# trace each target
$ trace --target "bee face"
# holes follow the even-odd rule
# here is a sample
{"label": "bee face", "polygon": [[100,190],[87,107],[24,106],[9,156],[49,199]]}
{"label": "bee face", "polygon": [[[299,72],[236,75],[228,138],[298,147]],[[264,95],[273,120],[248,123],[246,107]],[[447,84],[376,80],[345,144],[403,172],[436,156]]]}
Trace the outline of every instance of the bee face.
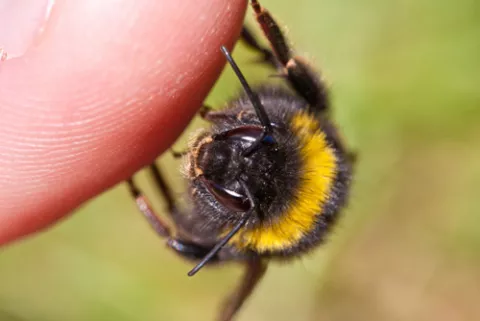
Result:
{"label": "bee face", "polygon": [[[197,137],[187,158],[192,187],[201,193],[194,194],[195,202],[200,203],[210,217],[219,216],[227,224],[237,216],[236,212],[246,212],[250,207],[243,182],[261,209],[260,213],[270,213],[270,217],[275,215],[272,206],[278,198],[281,190],[285,192],[287,180],[292,187],[295,176],[288,180],[288,172],[293,173],[296,162],[292,160],[297,156],[286,153],[289,146],[285,141],[284,131],[275,129],[272,134],[275,138],[274,142],[268,139],[250,154],[245,154],[260,137],[263,133],[263,129],[256,120],[249,121],[251,117],[247,117],[236,125],[219,123],[214,126],[214,133],[204,134]],[[248,225],[253,225],[265,218],[253,213]]]}

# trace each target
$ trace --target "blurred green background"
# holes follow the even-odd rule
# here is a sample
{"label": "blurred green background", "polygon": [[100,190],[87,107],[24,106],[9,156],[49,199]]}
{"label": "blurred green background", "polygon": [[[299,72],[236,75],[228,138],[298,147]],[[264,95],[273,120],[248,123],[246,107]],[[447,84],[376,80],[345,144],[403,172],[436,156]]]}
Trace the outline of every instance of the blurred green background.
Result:
{"label": "blurred green background", "polygon": [[[321,69],[330,84],[337,122],[360,157],[351,204],[328,243],[313,254],[291,264],[274,265],[237,319],[256,321],[324,320],[337,321],[480,320],[480,147],[480,2],[476,0],[359,0],[263,0],[264,4],[286,28],[295,47]],[[192,279],[185,276],[191,266],[167,250],[138,213],[124,186],[120,185],[81,208],[78,213],[48,232],[2,250],[0,264],[0,321],[153,320],[203,321],[212,320],[223,297],[239,279],[241,268],[233,265],[204,270]],[[219,107],[238,90],[238,82],[227,68],[206,103]],[[271,71],[249,63],[254,56],[239,44],[234,54],[252,83],[265,80]],[[180,164],[167,155],[158,160],[169,169],[169,179],[179,194],[183,191],[183,180],[176,169]],[[162,204],[145,173],[138,174],[140,182],[161,213]],[[187,134],[176,143],[177,150],[184,148]],[[196,119],[191,128],[205,125]]]}

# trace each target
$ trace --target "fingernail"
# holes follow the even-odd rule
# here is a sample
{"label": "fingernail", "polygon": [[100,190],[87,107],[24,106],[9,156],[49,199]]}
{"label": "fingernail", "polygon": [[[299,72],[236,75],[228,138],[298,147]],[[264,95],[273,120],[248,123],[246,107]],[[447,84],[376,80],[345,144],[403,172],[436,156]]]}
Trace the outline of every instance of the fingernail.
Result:
{"label": "fingernail", "polygon": [[22,56],[34,42],[36,38],[42,33],[54,5],[55,0],[0,0],[0,53],[4,59],[9,59]]}

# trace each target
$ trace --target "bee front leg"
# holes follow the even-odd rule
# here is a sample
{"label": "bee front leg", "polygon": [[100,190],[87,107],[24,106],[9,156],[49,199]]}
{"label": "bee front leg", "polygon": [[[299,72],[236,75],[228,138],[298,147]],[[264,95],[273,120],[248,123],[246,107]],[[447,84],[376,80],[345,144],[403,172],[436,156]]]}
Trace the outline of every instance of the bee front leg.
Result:
{"label": "bee front leg", "polygon": [[260,45],[255,37],[248,27],[244,26],[241,33],[241,40],[249,47],[257,52],[262,55],[259,62],[265,63],[277,69],[281,68],[279,61],[275,57],[275,56],[271,50]]}
{"label": "bee front leg", "polygon": [[180,151],[181,152],[171,149],[170,150],[171,154],[175,159],[179,159],[183,157],[188,154],[188,150],[184,150]]}
{"label": "bee front leg", "polygon": [[235,315],[248,298],[264,275],[267,269],[267,262],[258,257],[252,257],[246,261],[245,273],[238,286],[234,291],[227,299],[219,316],[218,321],[231,321]]}
{"label": "bee front leg", "polygon": [[216,110],[206,105],[203,105],[199,112],[200,117],[205,120],[213,123],[221,121],[228,121],[234,119],[234,115],[230,113],[225,113],[224,111],[220,110]]}
{"label": "bee front leg", "polygon": [[130,193],[135,200],[137,207],[146,219],[155,232],[160,236],[164,238],[171,238],[171,231],[167,223],[162,220],[154,211],[145,195],[139,189],[134,182],[132,178],[127,180]]}
{"label": "bee front leg", "polygon": [[[301,57],[295,56],[292,49],[288,44],[279,26],[268,11],[259,4],[258,0],[251,0],[251,5],[255,13],[256,19],[262,29],[265,36],[269,42],[273,53],[280,66],[279,70],[286,76],[294,90],[308,102],[310,108],[320,113],[328,108],[328,102],[327,91],[325,86],[312,68]],[[255,44],[251,40],[250,44]]]}
{"label": "bee front leg", "polygon": [[[131,194],[135,199],[138,208],[155,232],[161,237],[167,239],[167,245],[179,255],[188,260],[197,260],[201,259],[210,252],[211,247],[206,247],[198,244],[173,237],[170,229],[167,223],[160,218],[153,210],[146,197],[136,185],[132,179],[128,179],[127,182]],[[176,209],[170,190],[156,166],[152,166],[155,180],[162,191],[166,200],[169,210],[173,213]],[[212,262],[218,261],[218,257],[213,257],[211,261]]]}

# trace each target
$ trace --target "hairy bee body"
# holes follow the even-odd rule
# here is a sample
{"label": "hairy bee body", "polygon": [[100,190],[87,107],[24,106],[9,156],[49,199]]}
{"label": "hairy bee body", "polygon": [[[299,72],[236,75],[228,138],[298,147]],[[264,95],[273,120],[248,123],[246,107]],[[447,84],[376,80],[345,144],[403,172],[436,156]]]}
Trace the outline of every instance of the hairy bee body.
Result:
{"label": "hairy bee body", "polygon": [[218,320],[230,321],[251,293],[266,271],[269,259],[290,260],[314,249],[325,239],[346,203],[350,186],[354,154],[347,149],[330,117],[330,107],[326,88],[315,70],[292,50],[275,20],[256,0],[249,0],[255,16],[269,44],[269,48],[262,47],[248,29],[244,27],[241,38],[264,62],[277,70],[285,80],[290,89],[269,85],[252,89],[226,47],[222,46],[221,50],[241,83],[245,93],[227,103],[224,109],[216,110],[206,107],[200,112],[200,116],[211,123],[211,128],[194,135],[184,158],[184,173],[188,180],[188,193],[191,205],[188,211],[179,207],[155,163],[150,166],[154,178],[166,201],[168,211],[175,231],[155,213],[133,179],[127,181],[139,208],[158,235],[167,240],[167,245],[181,257],[196,261],[196,265],[187,275],[192,276],[204,266],[214,263],[237,261],[246,265],[244,277],[223,307]]}
{"label": "hairy bee body", "polygon": [[[197,177],[203,175],[232,190],[240,188],[232,178],[241,175],[258,203],[261,216],[255,215],[248,220],[244,227],[222,250],[221,256],[232,256],[259,255],[263,257],[278,257],[285,258],[297,256],[314,248],[321,242],[336,219],[347,198],[351,167],[339,140],[335,126],[322,114],[311,112],[305,100],[280,87],[266,86],[255,91],[274,125],[274,134],[277,141],[276,149],[260,149],[246,161],[240,159],[239,154],[252,142],[240,139],[244,129],[261,131],[261,126],[250,101],[245,95],[230,102],[225,109],[212,113],[212,128],[193,137],[186,160],[186,174],[190,181],[189,188],[194,206],[188,223],[189,233],[206,247],[213,246],[238,219],[239,213],[222,205],[212,193]],[[214,138],[223,133],[231,133],[230,139],[218,141]]]}

